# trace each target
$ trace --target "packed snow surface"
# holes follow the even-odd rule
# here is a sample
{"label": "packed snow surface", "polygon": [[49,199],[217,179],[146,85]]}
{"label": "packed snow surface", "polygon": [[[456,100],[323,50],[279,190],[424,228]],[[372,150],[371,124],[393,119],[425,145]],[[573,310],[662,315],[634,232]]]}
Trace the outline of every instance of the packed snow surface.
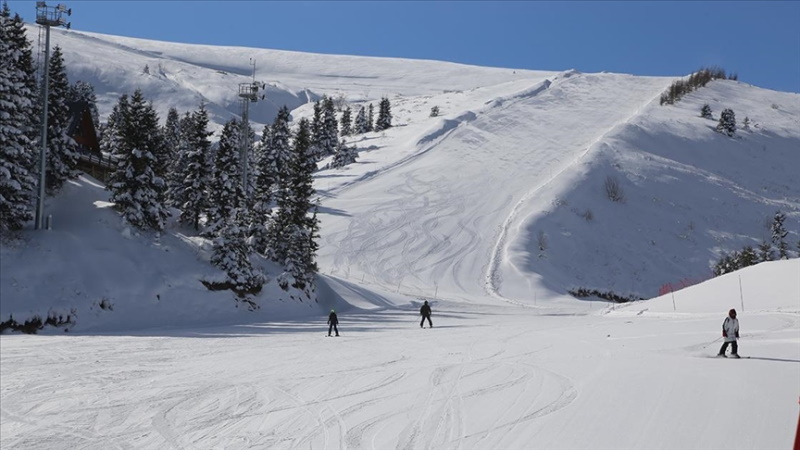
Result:
{"label": "packed snow surface", "polygon": [[[487,299],[483,304],[433,300],[433,328],[419,329],[416,303],[392,294],[380,295],[335,279],[327,280],[336,290],[383,306],[371,311],[355,308],[339,312],[341,337],[326,337],[325,311],[303,320],[280,320],[248,325],[125,333],[2,337],[2,448],[338,448],[631,448],[790,449],[798,417],[798,390],[800,386],[800,260],[766,263],[677,292],[674,310],[670,296],[615,308],[589,301],[562,310],[501,304]],[[740,360],[716,358],[722,321],[729,307],[738,307],[741,326]],[[739,296],[740,275],[745,296]]]}
{"label": "packed snow surface", "polygon": [[[344,97],[355,109],[386,96],[391,98],[394,128],[349,139],[360,151],[358,162],[339,170],[321,169],[316,175],[321,224],[319,302],[299,301],[270,282],[255,300],[257,311],[221,292],[208,292],[199,281],[220,276],[208,262],[208,242],[174,223],[160,236],[123,227],[100,182],[83,175],[45,205],[55,224],[50,232],[26,232],[0,246],[0,318],[73,314],[74,324],[37,335],[4,335],[0,340],[0,448],[290,448],[631,448],[790,449],[797,427],[800,391],[800,259],[765,263],[710,280],[710,266],[721,254],[769,239],[768,221],[778,208],[786,213],[790,243],[800,240],[800,96],[717,80],[670,106],[660,106],[657,99],[673,80],[669,78],[485,68],[438,62],[307,54],[256,49],[186,45],[54,30],[53,43],[62,45],[72,81],[80,79],[94,83],[103,117],[121,94],[140,87],[164,118],[170,105],[186,112],[207,101],[216,128],[238,112],[237,84],[251,80],[250,58],[257,59],[256,78],[268,82],[268,100],[251,109],[256,124],[270,122],[277,108],[287,103],[295,119],[311,115],[311,102],[324,94]],[[730,307],[739,310],[742,360],[714,358],[721,344],[721,324]],[[726,107],[752,122],[732,139],[714,131],[715,122],[698,117],[706,102],[717,116]],[[600,289],[650,299],[619,305],[567,295],[572,288]],[[433,303],[433,329],[420,329],[418,311],[423,298]],[[339,313],[341,337],[327,337],[326,317],[332,307]],[[609,201],[603,186],[610,177],[618,182],[624,201]],[[654,299],[666,284],[699,284]],[[263,267],[273,279],[279,269],[264,261]]]}

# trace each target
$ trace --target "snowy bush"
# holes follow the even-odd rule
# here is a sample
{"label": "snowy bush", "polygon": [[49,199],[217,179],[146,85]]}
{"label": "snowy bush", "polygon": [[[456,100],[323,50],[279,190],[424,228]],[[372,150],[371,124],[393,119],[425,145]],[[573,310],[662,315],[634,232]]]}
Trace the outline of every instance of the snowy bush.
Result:
{"label": "snowy bush", "polygon": [[734,111],[728,108],[723,110],[720,117],[718,124],[716,128],[716,131],[731,137],[735,134],[736,128],[736,124],[735,115]]}
{"label": "snowy bush", "polygon": [[59,327],[65,327],[64,331],[68,331],[67,326],[75,325],[74,323],[75,310],[67,314],[50,312],[46,319],[42,320],[41,316],[35,315],[21,323],[18,322],[10,315],[9,320],[0,322],[0,335],[8,330],[20,332],[27,334],[35,334],[46,326]]}
{"label": "snowy bush", "polygon": [[625,199],[624,192],[617,178],[609,175],[606,179],[604,186],[607,198],[614,202],[624,202]]}
{"label": "snowy bush", "polygon": [[569,294],[577,298],[583,298],[596,297],[618,303],[625,303],[642,300],[645,298],[633,295],[627,296],[617,294],[611,291],[602,291],[597,289],[579,288],[573,288],[568,291]]}

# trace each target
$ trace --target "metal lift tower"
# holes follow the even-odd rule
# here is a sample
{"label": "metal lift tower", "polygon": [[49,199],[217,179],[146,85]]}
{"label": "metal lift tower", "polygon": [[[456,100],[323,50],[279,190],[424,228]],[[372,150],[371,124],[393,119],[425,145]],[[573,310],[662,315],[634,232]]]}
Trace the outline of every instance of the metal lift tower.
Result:
{"label": "metal lift tower", "polygon": [[59,4],[55,7],[48,7],[44,1],[37,1],[36,6],[37,11],[36,18],[36,23],[43,27],[46,32],[46,40],[43,73],[41,78],[42,82],[42,120],[40,159],[40,168],[37,204],[35,218],[35,229],[40,230],[43,228],[45,189],[46,160],[47,152],[48,108],[49,86],[49,64],[50,26],[63,27],[69,29],[71,24],[64,19],[64,15],[71,16],[71,9],[67,9],[65,5]]}
{"label": "metal lift tower", "polygon": [[259,91],[264,90],[265,86],[264,82],[255,82],[255,72],[256,62],[251,57],[250,64],[253,68],[253,79],[251,83],[239,83],[239,96],[241,99],[242,106],[241,137],[240,142],[241,146],[240,151],[240,156],[242,172],[242,187],[246,198],[250,196],[250,191],[248,183],[248,170],[249,150],[251,146],[250,140],[249,123],[249,104],[264,99],[264,94],[259,94]]}

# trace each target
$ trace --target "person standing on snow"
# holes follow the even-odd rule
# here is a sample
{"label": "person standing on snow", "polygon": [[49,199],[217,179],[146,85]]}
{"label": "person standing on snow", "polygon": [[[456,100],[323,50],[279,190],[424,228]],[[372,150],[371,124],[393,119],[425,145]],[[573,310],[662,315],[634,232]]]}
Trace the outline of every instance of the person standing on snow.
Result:
{"label": "person standing on snow", "polygon": [[429,305],[427,299],[422,306],[420,310],[420,313],[422,317],[422,319],[420,323],[420,328],[424,328],[423,324],[424,324],[425,319],[427,319],[430,327],[432,328],[431,315],[431,309]]}
{"label": "person standing on snow", "polygon": [[338,326],[337,328],[338,322],[338,318],[336,314],[334,309],[331,309],[328,320],[329,327],[328,336],[331,336],[331,331],[335,329],[335,336],[339,337]]}
{"label": "person standing on snow", "polygon": [[725,340],[718,354],[721,357],[726,357],[725,353],[730,343],[732,346],[732,351],[731,356],[735,358],[739,358],[738,351],[738,345],[737,340],[739,337],[739,324],[735,309],[731,309],[722,326],[722,335],[725,339]]}

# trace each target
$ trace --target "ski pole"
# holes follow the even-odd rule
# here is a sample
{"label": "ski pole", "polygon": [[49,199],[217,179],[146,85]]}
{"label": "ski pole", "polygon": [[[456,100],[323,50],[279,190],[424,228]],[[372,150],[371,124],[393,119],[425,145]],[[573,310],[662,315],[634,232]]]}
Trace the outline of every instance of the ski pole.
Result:
{"label": "ski pole", "polygon": [[704,349],[708,347],[708,346],[717,342],[721,339],[722,339],[722,337],[718,337],[718,338],[702,347],[702,349]]}

